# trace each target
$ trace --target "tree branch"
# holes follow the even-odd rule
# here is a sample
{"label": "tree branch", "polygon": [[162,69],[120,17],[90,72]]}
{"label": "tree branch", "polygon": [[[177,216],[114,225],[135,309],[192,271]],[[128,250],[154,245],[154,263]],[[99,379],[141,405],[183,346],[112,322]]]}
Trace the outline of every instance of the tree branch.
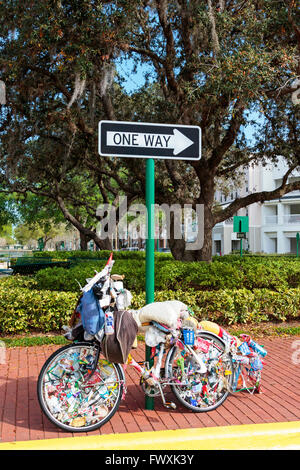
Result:
{"label": "tree branch", "polygon": [[216,176],[218,177],[225,176],[229,173],[229,174],[233,171],[240,167],[247,165],[252,161],[256,159],[257,159],[257,155],[252,155],[251,157],[247,158],[236,163],[228,167],[221,169],[216,172]]}
{"label": "tree branch", "polygon": [[292,183],[287,184],[287,181],[290,174],[296,167],[297,169],[298,164],[295,164],[286,172],[283,178],[281,186],[271,191],[263,191],[255,193],[250,194],[242,198],[238,198],[234,201],[227,207],[220,212],[214,215],[214,224],[224,221],[229,218],[233,216],[238,210],[251,204],[259,202],[263,203],[263,202],[272,200],[279,199],[286,194],[292,191],[300,190],[300,181],[296,181]]}
{"label": "tree branch", "polygon": [[209,165],[212,170],[216,169],[222,160],[224,155],[233,144],[237,135],[238,131],[240,128],[242,121],[242,116],[245,108],[243,103],[236,101],[232,114],[230,125],[225,135],[219,145],[216,146],[213,152],[211,157],[209,159]]}
{"label": "tree branch", "polygon": [[[68,90],[61,82],[57,76],[57,75],[44,69],[31,65],[30,68],[31,70],[36,72],[42,75],[44,75],[50,78],[59,91],[64,95],[68,102],[70,102],[72,95]],[[77,103],[74,103],[73,107],[75,107],[78,114],[78,118],[79,122],[78,122],[80,130],[83,132],[88,135],[93,135],[94,131],[88,127],[85,123],[83,118],[82,118],[80,109]]]}
{"label": "tree branch", "polygon": [[159,18],[160,24],[162,28],[164,36],[166,40],[166,58],[164,62],[164,66],[166,73],[167,80],[170,88],[176,94],[181,95],[180,90],[174,74],[174,60],[176,55],[175,50],[174,43],[174,39],[171,25],[167,19],[167,11],[168,3],[164,0],[156,0],[156,5]]}

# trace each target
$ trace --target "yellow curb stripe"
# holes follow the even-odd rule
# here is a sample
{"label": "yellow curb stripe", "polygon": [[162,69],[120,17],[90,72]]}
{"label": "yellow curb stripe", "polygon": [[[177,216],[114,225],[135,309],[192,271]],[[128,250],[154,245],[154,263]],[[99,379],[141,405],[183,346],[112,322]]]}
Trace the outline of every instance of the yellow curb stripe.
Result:
{"label": "yellow curb stripe", "polygon": [[300,420],[295,422],[256,424],[208,428],[186,429],[150,432],[132,433],[112,434],[97,436],[93,435],[76,437],[17,442],[9,442],[0,444],[0,450],[236,450],[240,449],[247,450],[283,450],[300,450]]}

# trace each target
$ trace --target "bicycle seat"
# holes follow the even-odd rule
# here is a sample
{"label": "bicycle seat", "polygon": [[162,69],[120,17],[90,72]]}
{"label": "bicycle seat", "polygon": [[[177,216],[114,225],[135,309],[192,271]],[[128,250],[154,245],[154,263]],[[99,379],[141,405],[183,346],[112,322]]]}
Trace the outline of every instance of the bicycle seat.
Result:
{"label": "bicycle seat", "polygon": [[112,280],[116,281],[120,281],[124,280],[125,276],[126,275],[122,275],[114,274],[110,276]]}

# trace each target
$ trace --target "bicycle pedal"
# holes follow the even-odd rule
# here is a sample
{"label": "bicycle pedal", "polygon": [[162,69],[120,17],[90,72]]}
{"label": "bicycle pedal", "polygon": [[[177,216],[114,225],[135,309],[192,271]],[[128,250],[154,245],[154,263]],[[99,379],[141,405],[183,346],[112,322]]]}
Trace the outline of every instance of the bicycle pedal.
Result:
{"label": "bicycle pedal", "polygon": [[164,402],[164,407],[166,407],[168,409],[174,409],[174,411],[177,407],[175,403],[173,402],[166,402],[165,404]]}

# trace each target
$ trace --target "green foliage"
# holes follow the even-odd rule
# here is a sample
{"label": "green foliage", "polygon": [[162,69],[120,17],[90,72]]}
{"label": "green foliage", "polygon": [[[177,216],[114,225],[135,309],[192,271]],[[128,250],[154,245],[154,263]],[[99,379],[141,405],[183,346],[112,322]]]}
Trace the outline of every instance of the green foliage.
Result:
{"label": "green foliage", "polygon": [[[276,161],[278,154],[289,158],[297,153],[296,107],[291,105],[289,87],[298,74],[297,28],[295,24],[296,3],[276,0],[240,2],[150,2],[132,1],[94,2],[66,2],[45,0],[41,2],[0,2],[1,77],[7,85],[8,102],[1,116],[1,163],[3,182],[7,188],[29,193],[30,189],[58,205],[67,219],[85,225],[92,233],[98,220],[94,213],[102,199],[113,200],[116,194],[124,193],[144,198],[144,162],[133,159],[102,159],[98,162],[94,158],[97,141],[97,122],[102,118],[151,122],[182,122],[201,125],[203,158],[195,164],[179,161],[167,166],[163,160],[156,165],[157,202],[195,203],[201,199],[210,210],[213,203],[214,187],[220,173],[230,178],[238,167],[245,167],[254,153],[244,131],[254,112],[264,113],[264,132],[258,132],[257,161],[264,162],[267,150]],[[131,94],[123,88],[120,58],[125,69],[147,66],[144,85]],[[38,198],[27,206],[30,216],[41,216]],[[237,208],[234,204],[225,209],[224,219],[236,212]],[[241,207],[250,204],[248,196],[240,201]],[[212,224],[205,221],[205,229],[210,230]],[[50,206],[45,204],[42,213]],[[260,199],[267,199],[264,192]],[[274,141],[280,141],[275,148]]]}
{"label": "green foliage", "polygon": [[167,261],[158,267],[156,282],[158,286],[170,288],[174,289],[179,288],[190,287],[202,290],[216,290],[224,288],[240,288],[243,284],[243,278],[238,268],[228,264],[221,265],[223,264],[212,263],[208,264],[203,262],[193,262]]}
{"label": "green foliage", "polygon": [[17,288],[24,288],[33,289],[37,288],[37,283],[34,277],[32,276],[14,275],[16,276],[8,276],[1,278],[0,283],[0,288],[3,289],[8,289],[6,290]]}
{"label": "green foliage", "polygon": [[[258,323],[268,321],[285,321],[300,318],[300,288],[276,292],[265,289],[257,289],[252,292],[246,289],[223,290],[202,292],[190,290],[164,290],[155,292],[155,301],[179,300],[190,306],[199,320],[208,320],[216,322],[221,325],[231,325],[243,323]],[[15,334],[32,331],[40,331],[44,333],[52,331],[60,331],[62,326],[67,323],[74,308],[78,297],[75,293],[40,291],[21,287],[8,289],[0,282],[0,334]],[[133,298],[131,308],[138,309],[145,305],[145,292],[133,293]]]}
{"label": "green foliage", "polygon": [[[222,289],[215,291],[196,291],[192,289],[163,290],[155,292],[155,301],[176,300],[180,300],[190,306],[194,311],[198,319],[214,321],[220,324],[227,325],[238,323],[249,323],[267,321],[284,321],[300,317],[300,287],[293,289],[287,289],[276,292],[269,289],[255,289],[251,291],[244,288],[240,289]],[[133,295],[133,299],[132,308],[137,309],[145,305],[145,292],[141,292]]]}
{"label": "green foliage", "polygon": [[12,228],[12,224],[16,222],[17,216],[15,209],[15,205],[14,203],[15,199],[14,194],[10,194],[0,193],[0,237],[6,238],[8,244],[15,243],[15,241],[13,238]]}
{"label": "green foliage", "polygon": [[275,333],[280,336],[284,335],[295,336],[300,336],[300,327],[276,327],[275,329]]}
{"label": "green foliage", "polygon": [[[226,289],[240,289],[244,288],[251,291],[255,289],[267,289],[277,291],[288,288],[295,288],[300,286],[300,262],[295,258],[262,258],[250,257],[245,259],[229,257],[222,257],[223,261],[216,259],[212,263],[198,262],[183,262],[172,260],[166,254],[157,254],[155,258],[155,286],[156,290],[194,289],[196,291],[212,291]],[[34,278],[38,289],[79,292],[78,282],[82,285],[86,284],[86,279],[94,276],[95,270],[100,271],[105,265],[108,257],[100,254],[102,252],[90,252],[95,255],[95,260],[76,258],[70,269],[58,268],[46,268],[38,272]],[[139,252],[115,252],[115,262],[112,273],[125,274],[125,286],[129,289],[137,292],[143,291],[145,286],[145,258],[144,253]],[[118,258],[118,253],[124,257],[127,253],[128,259]],[[60,252],[55,252],[57,258]]]}
{"label": "green foliage", "polygon": [[79,284],[83,287],[86,283],[86,279],[91,277],[95,274],[95,270],[100,271],[103,267],[103,263],[102,265],[96,262],[94,263],[90,263],[87,265],[80,266],[67,270],[61,267],[47,268],[39,271],[35,276],[36,283],[38,288],[42,290],[47,289],[54,291],[79,292]]}
{"label": "green foliage", "polygon": [[[37,258],[41,257],[42,258],[49,257],[55,259],[61,259],[65,260],[70,258],[76,262],[82,260],[96,260],[98,259],[107,261],[112,251],[113,253],[113,259],[115,260],[132,259],[145,260],[145,252],[141,251],[113,251],[108,250],[88,251],[72,250],[74,251],[37,251],[33,253],[33,257]],[[172,260],[173,258],[171,254],[167,253],[155,252],[155,257],[159,260]]]}
{"label": "green foliage", "polygon": [[[79,284],[83,287],[86,283],[86,279],[93,277],[95,275],[95,271],[100,272],[104,267],[107,261],[99,261],[95,260],[78,264],[70,269],[58,268],[46,268],[36,273],[35,278],[37,288],[62,291],[79,292]],[[113,266],[112,273],[121,274],[125,275],[125,283],[127,288],[131,290],[138,291],[143,290],[145,286],[145,261],[133,260],[117,260]]]}
{"label": "green foliage", "polygon": [[2,281],[0,284],[0,332],[5,334],[10,333],[27,332],[33,330],[37,330],[45,332],[60,330],[63,325],[67,323],[76,304],[77,298],[76,294],[61,292],[39,291],[31,289],[19,287],[9,288]]}
{"label": "green foliage", "polygon": [[245,259],[230,257],[217,258],[211,263],[196,262],[192,263],[175,261],[166,261],[157,265],[156,276],[156,284],[157,288],[168,288],[172,289],[183,288],[192,288],[205,291],[205,290],[236,289],[245,288],[249,290],[264,288],[276,290],[300,286],[300,262],[295,258],[262,258],[250,257]]}
{"label": "green foliage", "polygon": [[[221,325],[231,325],[243,323],[258,323],[268,321],[284,321],[300,318],[300,288],[276,292],[266,289],[256,289],[252,291],[245,289],[227,289],[215,291],[173,290],[163,290],[155,292],[155,301],[179,300],[190,306],[199,320],[208,320],[216,322]],[[51,331],[60,331],[62,326],[67,323],[76,304],[78,294],[69,292],[40,291],[31,288],[17,287],[8,288],[7,284],[0,282],[0,334],[14,334],[32,331],[40,331],[44,333]],[[131,308],[138,309],[145,305],[145,292],[141,291],[137,293],[133,292],[133,298]]]}
{"label": "green foliage", "polygon": [[65,233],[65,227],[60,224],[55,225],[49,218],[43,221],[27,223],[22,223],[15,227],[14,232],[15,237],[18,242],[24,245],[31,241],[36,241],[41,238],[43,239],[44,243],[61,234],[61,235]]}
{"label": "green foliage", "polygon": [[[186,263],[167,260],[157,257],[155,262],[156,282],[155,301],[180,300],[190,306],[195,312],[197,318],[214,321],[222,325],[249,324],[271,321],[285,321],[300,318],[300,262],[294,258],[265,258],[231,259],[231,264],[226,257],[210,264],[204,263]],[[86,284],[86,279],[91,277],[105,266],[107,257],[103,260],[83,261],[70,269],[58,268],[47,268],[40,271],[34,276],[11,276],[0,280],[0,333],[8,334],[38,330],[44,332],[59,331],[62,325],[66,324],[75,305],[80,291],[77,281],[82,285]],[[116,259],[112,272],[125,275],[124,285],[132,291],[133,297],[131,308],[138,309],[145,305],[145,259]]]}

